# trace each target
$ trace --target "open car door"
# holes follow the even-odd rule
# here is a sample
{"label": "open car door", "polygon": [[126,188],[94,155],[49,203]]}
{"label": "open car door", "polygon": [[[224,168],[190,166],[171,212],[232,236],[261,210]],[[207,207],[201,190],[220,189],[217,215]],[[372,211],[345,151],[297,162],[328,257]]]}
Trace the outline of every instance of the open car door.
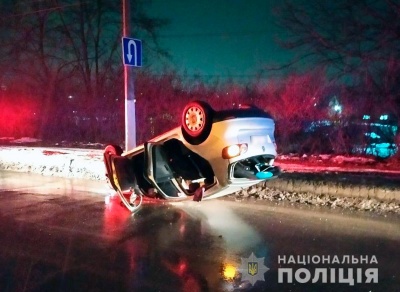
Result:
{"label": "open car door", "polygon": [[133,191],[136,186],[136,181],[133,162],[132,160],[126,157],[119,155],[123,152],[117,150],[114,145],[110,145],[105,148],[104,154],[104,162],[106,166],[107,176],[109,182],[113,188],[118,194],[123,204],[132,212],[136,211],[140,206],[142,199],[143,198],[139,195],[140,204],[136,204],[137,194]]}
{"label": "open car door", "polygon": [[170,158],[163,144],[159,143],[148,142],[144,144],[145,152],[145,168],[146,166],[145,174],[146,178],[153,184],[159,194],[166,199],[181,199],[186,197],[186,195],[182,190],[176,180],[175,173],[171,167],[170,162]]}

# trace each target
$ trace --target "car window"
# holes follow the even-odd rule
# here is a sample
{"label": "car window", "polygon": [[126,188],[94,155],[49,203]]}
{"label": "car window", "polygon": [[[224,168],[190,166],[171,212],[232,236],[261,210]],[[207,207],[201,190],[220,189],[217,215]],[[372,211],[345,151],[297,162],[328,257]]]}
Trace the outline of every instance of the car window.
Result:
{"label": "car window", "polygon": [[175,177],[180,177],[186,180],[192,180],[207,179],[213,181],[214,173],[210,164],[207,160],[202,157],[188,148],[180,141],[176,139],[172,139],[164,143],[164,148],[167,154],[170,167],[173,171]]}
{"label": "car window", "polygon": [[155,182],[160,190],[166,195],[170,197],[178,197],[180,190],[178,190],[171,180],[174,176],[168,162],[168,157],[164,148],[164,145],[155,145],[152,147],[153,165],[153,171]]}

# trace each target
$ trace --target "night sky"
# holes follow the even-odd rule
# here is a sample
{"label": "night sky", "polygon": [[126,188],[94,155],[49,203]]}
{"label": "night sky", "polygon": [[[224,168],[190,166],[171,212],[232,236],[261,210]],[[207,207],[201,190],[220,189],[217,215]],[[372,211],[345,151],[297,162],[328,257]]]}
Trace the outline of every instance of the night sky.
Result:
{"label": "night sky", "polygon": [[148,7],[150,15],[162,18],[168,19],[171,23],[159,32],[160,45],[171,54],[173,66],[182,72],[186,71],[189,76],[198,74],[206,78],[213,79],[213,77],[226,78],[232,77],[237,80],[251,80],[259,70],[267,65],[274,65],[281,64],[289,58],[289,53],[279,48],[275,41],[283,32],[276,26],[272,10],[277,1],[271,0],[188,0],[171,0],[167,1],[155,0]]}

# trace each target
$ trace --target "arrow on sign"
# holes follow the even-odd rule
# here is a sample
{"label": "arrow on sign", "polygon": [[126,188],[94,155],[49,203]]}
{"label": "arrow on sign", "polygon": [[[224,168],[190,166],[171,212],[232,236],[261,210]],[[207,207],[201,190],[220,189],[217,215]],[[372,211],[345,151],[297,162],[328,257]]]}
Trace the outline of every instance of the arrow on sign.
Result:
{"label": "arrow on sign", "polygon": [[[132,56],[131,52],[131,45],[135,46],[134,47],[134,52],[137,52],[137,49],[136,44],[134,40],[129,40],[127,47],[128,47],[128,51],[127,56],[129,63],[131,62],[133,54]],[[136,63],[136,59],[135,57],[135,61],[134,65],[138,65]]]}

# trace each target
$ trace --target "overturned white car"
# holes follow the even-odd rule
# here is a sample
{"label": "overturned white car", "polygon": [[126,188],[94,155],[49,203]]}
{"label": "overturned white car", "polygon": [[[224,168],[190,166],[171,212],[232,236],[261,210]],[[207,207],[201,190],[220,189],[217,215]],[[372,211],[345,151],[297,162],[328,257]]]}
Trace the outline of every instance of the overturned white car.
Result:
{"label": "overturned white car", "polygon": [[104,160],[108,179],[112,187],[117,191],[126,207],[133,212],[140,206],[142,196],[155,197],[170,200],[183,200],[192,199],[196,201],[220,197],[269,179],[277,177],[280,173],[279,167],[274,166],[274,160],[277,154],[274,134],[275,124],[270,115],[260,109],[253,106],[247,106],[236,109],[220,111],[214,111],[206,102],[196,101],[189,103],[182,112],[182,125],[152,139],[133,149],[128,149],[124,154],[119,146],[111,145],[107,146],[104,152]]}

